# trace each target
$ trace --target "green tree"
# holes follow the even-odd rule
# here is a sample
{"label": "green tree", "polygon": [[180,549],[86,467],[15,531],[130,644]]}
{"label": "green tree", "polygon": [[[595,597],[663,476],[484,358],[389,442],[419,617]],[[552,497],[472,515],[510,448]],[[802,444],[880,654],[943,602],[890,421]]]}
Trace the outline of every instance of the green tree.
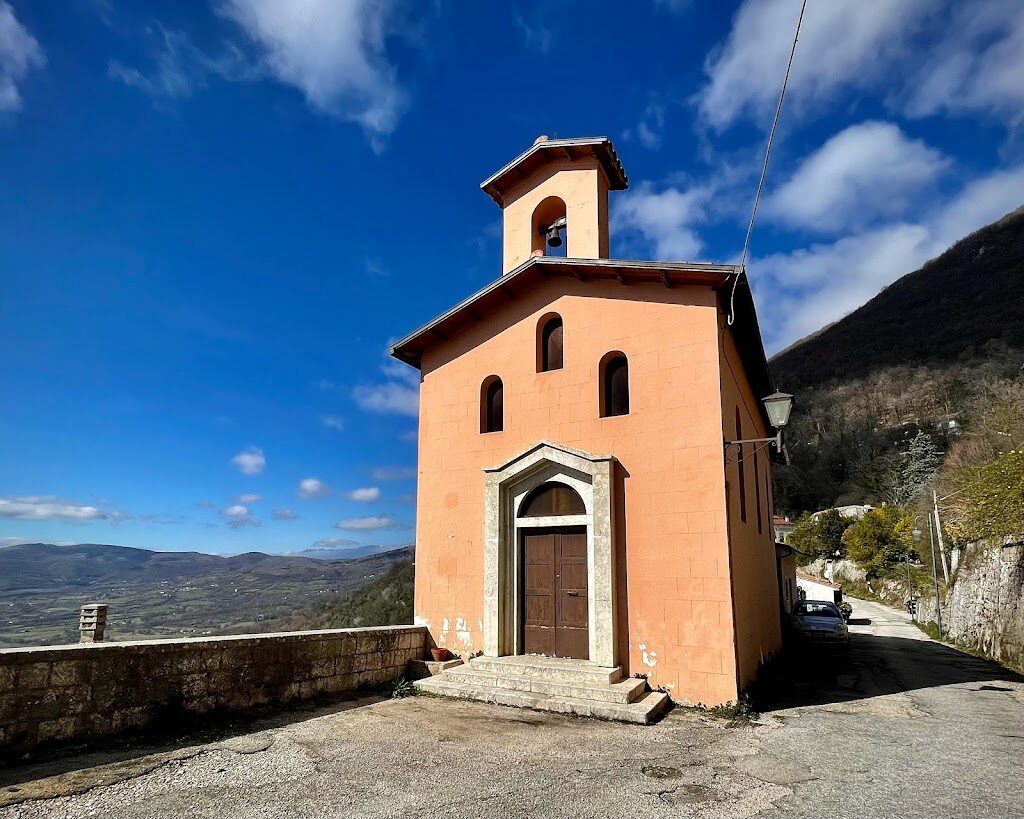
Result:
{"label": "green tree", "polygon": [[940,451],[928,433],[920,429],[903,456],[904,466],[904,473],[907,491],[911,499],[917,497],[925,485],[935,477],[940,465]]}
{"label": "green tree", "polygon": [[832,508],[813,516],[806,514],[797,521],[787,542],[804,555],[811,559],[823,556],[832,556],[837,552],[844,552],[843,535],[852,522]]}
{"label": "green tree", "polygon": [[941,452],[927,432],[919,430],[905,452],[893,451],[888,457],[883,480],[883,490],[880,494],[889,504],[902,505],[908,504],[919,497],[926,484],[935,477],[939,469]]}
{"label": "green tree", "polygon": [[885,568],[904,561],[909,553],[913,551],[912,523],[898,506],[887,505],[869,511],[860,519],[847,528],[843,536],[847,556],[867,571],[869,576],[877,576]]}

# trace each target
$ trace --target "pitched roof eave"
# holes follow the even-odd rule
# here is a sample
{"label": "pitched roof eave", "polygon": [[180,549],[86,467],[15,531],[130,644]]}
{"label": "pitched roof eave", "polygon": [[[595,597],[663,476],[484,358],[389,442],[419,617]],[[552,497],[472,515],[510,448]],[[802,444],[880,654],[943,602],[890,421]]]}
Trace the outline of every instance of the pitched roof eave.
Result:
{"label": "pitched roof eave", "polygon": [[637,260],[532,257],[509,273],[491,282],[447,311],[393,344],[388,351],[390,355],[417,368],[421,366],[423,352],[429,347],[452,336],[490,311],[500,309],[539,282],[558,277],[572,278],[582,282],[617,280],[622,285],[648,283],[668,287],[687,284],[706,286],[722,294],[723,303],[731,300],[736,319],[730,327],[753,388],[762,398],[774,391],[760,332],[753,298],[745,272],[737,265],[691,262],[661,262]]}

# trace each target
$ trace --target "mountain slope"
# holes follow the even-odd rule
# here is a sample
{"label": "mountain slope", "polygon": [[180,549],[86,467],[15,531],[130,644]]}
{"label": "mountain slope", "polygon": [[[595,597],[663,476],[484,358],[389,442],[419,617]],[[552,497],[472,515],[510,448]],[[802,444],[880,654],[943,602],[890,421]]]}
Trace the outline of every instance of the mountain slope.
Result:
{"label": "mountain slope", "polygon": [[775,471],[776,509],[792,514],[845,504],[890,502],[899,495],[901,455],[920,431],[926,433],[940,453],[979,426],[995,406],[1016,400],[1024,385],[1024,207],[960,241],[915,272],[907,274],[851,314],[776,355],[769,363],[776,385],[797,397],[786,438],[793,465]]}
{"label": "mountain slope", "polygon": [[327,560],[255,552],[227,557],[191,552],[162,552],[100,544],[24,544],[0,548],[0,646],[49,644],[77,639],[78,610],[84,602],[105,602],[110,605],[108,639],[121,640],[143,637],[191,636],[274,629],[294,614],[329,599],[347,598],[398,564],[412,560],[412,546],[355,559]]}
{"label": "mountain slope", "polygon": [[962,240],[915,272],[905,275],[851,314],[773,357],[770,365],[778,385],[790,393],[837,378],[845,380],[861,377],[884,368],[900,365],[946,366],[952,363],[991,358],[992,351],[1006,347],[1024,351],[1024,206]]}

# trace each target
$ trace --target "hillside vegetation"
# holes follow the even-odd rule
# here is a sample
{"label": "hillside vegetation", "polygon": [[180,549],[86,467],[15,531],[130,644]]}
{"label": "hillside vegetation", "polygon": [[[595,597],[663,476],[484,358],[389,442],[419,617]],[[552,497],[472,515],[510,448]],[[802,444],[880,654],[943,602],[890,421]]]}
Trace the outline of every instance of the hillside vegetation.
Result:
{"label": "hillside vegetation", "polygon": [[321,629],[361,627],[376,625],[399,625],[413,623],[414,562],[410,559],[394,564],[386,574],[369,582],[357,593],[346,599],[331,599],[309,610],[299,612],[286,620],[283,627],[287,630]]}
{"label": "hillside vegetation", "polygon": [[[907,274],[850,315],[776,356],[770,363],[777,385],[798,397],[786,438],[793,465],[776,470],[776,509],[793,515],[849,503],[912,504],[930,487],[957,492],[967,473],[954,476],[956,469],[977,469],[1023,442],[1013,428],[1015,409],[1024,404],[1024,207],[969,236],[915,272]],[[919,474],[933,457],[931,474]]]}

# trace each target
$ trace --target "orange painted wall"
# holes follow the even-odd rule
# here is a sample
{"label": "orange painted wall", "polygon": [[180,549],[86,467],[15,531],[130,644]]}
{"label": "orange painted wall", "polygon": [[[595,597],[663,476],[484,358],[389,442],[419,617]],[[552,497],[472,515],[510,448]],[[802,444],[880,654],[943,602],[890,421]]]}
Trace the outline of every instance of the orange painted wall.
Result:
{"label": "orange painted wall", "polygon": [[[604,283],[558,279],[538,286],[472,328],[429,349],[423,356],[420,415],[415,613],[438,643],[461,653],[482,649],[483,589],[483,468],[500,464],[543,439],[618,458],[624,469],[624,520],[619,527],[620,660],[628,673],[648,673],[652,684],[667,686],[677,700],[712,704],[737,698],[722,453],[722,404],[717,302],[708,288]],[[630,415],[599,418],[597,364],[606,351],[622,350],[629,359]],[[564,369],[536,373],[536,322],[549,311],[558,311],[564,322]],[[504,382],[504,431],[486,434],[479,433],[480,382],[493,373]]]}
{"label": "orange painted wall", "polygon": [[[735,448],[730,448],[727,470],[731,567],[740,691],[754,680],[761,664],[781,648],[778,576],[772,519],[770,450],[762,444],[744,445],[742,462]],[[736,409],[740,410],[742,438],[746,439],[767,437],[769,433],[760,414],[760,397],[754,394],[743,370],[733,338],[722,320],[720,352],[721,359],[723,436],[728,440],[737,440]],[[745,468],[746,522],[741,517],[739,468]]]}

